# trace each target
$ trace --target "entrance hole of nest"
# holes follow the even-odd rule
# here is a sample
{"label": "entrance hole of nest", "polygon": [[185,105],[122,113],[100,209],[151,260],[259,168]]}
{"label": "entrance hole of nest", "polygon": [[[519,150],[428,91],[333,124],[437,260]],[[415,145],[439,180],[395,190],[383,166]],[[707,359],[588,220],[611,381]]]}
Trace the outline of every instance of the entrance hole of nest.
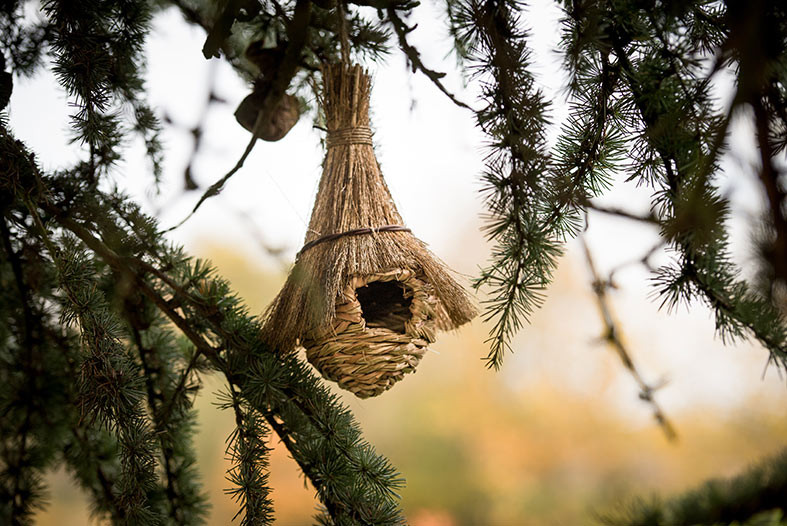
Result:
{"label": "entrance hole of nest", "polygon": [[370,328],[385,328],[404,335],[406,331],[405,323],[411,316],[410,308],[413,298],[405,296],[405,287],[401,282],[393,281],[374,281],[356,289],[356,296],[361,308],[363,317],[366,322],[366,326]]}

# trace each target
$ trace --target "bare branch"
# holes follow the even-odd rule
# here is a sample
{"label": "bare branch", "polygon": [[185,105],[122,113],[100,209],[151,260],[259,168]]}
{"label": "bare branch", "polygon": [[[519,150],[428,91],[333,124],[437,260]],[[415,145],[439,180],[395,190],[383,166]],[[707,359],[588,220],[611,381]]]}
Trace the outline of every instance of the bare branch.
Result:
{"label": "bare branch", "polygon": [[623,341],[620,330],[615,321],[606,291],[610,283],[601,279],[597,271],[589,248],[585,239],[581,236],[581,240],[589,268],[593,278],[592,287],[595,295],[605,329],[603,339],[616,353],[626,369],[639,386],[640,390],[639,398],[651,405],[655,420],[662,429],[667,439],[671,441],[677,440],[677,434],[673,426],[653,396],[655,391],[659,386],[654,386],[645,382],[633,360],[629,351]]}

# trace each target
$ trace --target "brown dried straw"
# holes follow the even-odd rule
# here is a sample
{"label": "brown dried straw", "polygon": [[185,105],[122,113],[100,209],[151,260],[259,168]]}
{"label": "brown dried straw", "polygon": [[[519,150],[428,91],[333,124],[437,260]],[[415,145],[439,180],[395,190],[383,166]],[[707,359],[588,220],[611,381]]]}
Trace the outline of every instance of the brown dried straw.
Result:
{"label": "brown dried straw", "polygon": [[[339,386],[362,398],[378,395],[402,379],[404,375],[414,371],[427,349],[427,345],[435,341],[434,321],[436,300],[429,286],[417,277],[414,271],[406,269],[396,269],[391,271],[367,276],[356,276],[349,281],[337,302],[332,328],[322,333],[317,333],[303,341],[309,361],[327,378],[337,382]],[[370,319],[365,319],[357,291],[374,284],[395,283],[400,286],[403,293],[400,298],[402,302],[384,306],[390,309],[384,315]],[[380,303],[384,303],[388,299],[384,293]]]}
{"label": "brown dried straw", "polygon": [[[369,126],[369,98],[371,85],[370,76],[357,65],[324,65],[322,104],[328,131],[326,159],[305,242],[307,249],[301,251],[285,285],[266,312],[262,337],[277,350],[288,351],[301,344],[331,337],[338,342],[337,308],[346,309],[355,299],[355,289],[391,273],[413,279],[409,285],[402,284],[406,295],[418,295],[422,287],[434,303],[429,322],[441,330],[450,330],[467,322],[477,315],[477,310],[467,293],[455,280],[451,271],[405,228],[389,228],[404,225],[381,173],[373,148]],[[424,339],[415,334],[409,334],[410,339]],[[373,330],[364,323],[362,330]]]}

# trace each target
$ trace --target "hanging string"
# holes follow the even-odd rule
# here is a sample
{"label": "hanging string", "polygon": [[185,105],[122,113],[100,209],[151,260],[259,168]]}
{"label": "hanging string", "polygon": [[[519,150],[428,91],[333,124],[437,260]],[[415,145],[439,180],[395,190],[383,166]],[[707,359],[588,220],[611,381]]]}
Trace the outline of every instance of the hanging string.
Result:
{"label": "hanging string", "polygon": [[278,182],[272,175],[269,170],[264,170],[265,175],[272,181],[277,188],[284,199],[289,205],[292,210],[303,225],[306,228],[307,232],[311,232],[317,235],[321,235],[321,233],[315,230],[309,228],[309,227],[303,216],[300,214],[297,208],[294,204],[289,198],[287,194],[282,187]]}

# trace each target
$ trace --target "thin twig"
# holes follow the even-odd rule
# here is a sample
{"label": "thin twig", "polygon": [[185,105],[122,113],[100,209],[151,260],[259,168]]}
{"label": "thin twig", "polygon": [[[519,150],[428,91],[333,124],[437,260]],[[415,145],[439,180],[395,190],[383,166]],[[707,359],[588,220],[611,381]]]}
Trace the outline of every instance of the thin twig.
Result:
{"label": "thin twig", "polygon": [[651,405],[654,418],[663,431],[667,439],[671,441],[677,440],[677,434],[673,426],[655,399],[653,395],[657,388],[645,382],[633,361],[630,352],[623,342],[620,331],[616,324],[606,292],[609,283],[602,280],[597,271],[589,248],[583,235],[581,239],[589,269],[593,278],[593,289],[605,328],[604,341],[614,349],[626,369],[634,379],[640,388],[639,398]]}
{"label": "thin twig", "polygon": [[652,212],[647,215],[641,215],[631,212],[619,207],[607,207],[599,205],[588,199],[582,203],[582,207],[608,215],[611,215],[656,226],[660,224],[656,216]]}
{"label": "thin twig", "polygon": [[228,180],[241,169],[254,147],[262,132],[263,123],[267,121],[281,100],[292,79],[297,71],[302,51],[307,41],[309,25],[311,14],[311,0],[297,0],[292,20],[287,26],[287,33],[289,41],[281,63],[268,87],[266,95],[259,109],[253,128],[252,136],[242,155],[233,168],[205,191],[189,214],[180,222],[163,232],[169,232],[179,227],[192,217],[204,202],[211,197],[219,194]]}
{"label": "thin twig", "polygon": [[755,95],[750,102],[754,110],[756,129],[756,136],[759,148],[761,166],[759,172],[759,177],[765,189],[768,198],[771,221],[775,236],[772,246],[772,255],[769,259],[776,277],[783,282],[787,282],[787,220],[784,214],[785,191],[780,182],[780,174],[773,161],[774,153],[770,138],[770,117],[760,97]]}
{"label": "thin twig", "polygon": [[651,257],[664,248],[667,243],[663,238],[660,238],[644,255],[639,258],[632,260],[623,262],[612,268],[609,272],[607,282],[614,287],[614,275],[621,270],[632,265],[641,265],[651,272],[656,271],[656,267],[650,262]]}
{"label": "thin twig", "polygon": [[[247,232],[249,236],[255,241],[259,248],[272,258],[284,269],[288,269],[292,262],[283,257],[288,247],[284,246],[272,246],[265,238],[263,231],[257,224],[249,211],[238,209],[232,206],[226,206],[226,209],[231,213],[235,214],[238,220]],[[223,205],[225,201],[219,200]]]}
{"label": "thin twig", "polygon": [[162,421],[168,421],[171,412],[175,404],[175,401],[180,397],[181,392],[185,391],[188,385],[188,380],[192,372],[196,366],[202,354],[199,349],[195,348],[194,353],[186,367],[181,373],[180,378],[171,396],[163,408],[160,409],[161,417]]}
{"label": "thin twig", "polygon": [[420,71],[428,77],[437,88],[441,91],[456,105],[464,108],[472,110],[470,106],[456,98],[443,84],[440,79],[445,77],[445,73],[438,72],[427,67],[421,59],[419,51],[408,42],[406,37],[409,32],[413,31],[416,27],[409,27],[399,16],[394,6],[388,6],[386,9],[387,16],[397,36],[401,48],[408,58],[412,66],[413,72]]}
{"label": "thin twig", "polygon": [[0,216],[0,234],[2,234],[3,247],[6,252],[12,268],[23,312],[23,326],[24,340],[28,356],[28,360],[32,361],[33,343],[33,335],[34,319],[30,303],[30,292],[24,281],[24,275],[22,262],[17,253],[14,251],[11,240],[11,233],[6,223],[5,217]]}

